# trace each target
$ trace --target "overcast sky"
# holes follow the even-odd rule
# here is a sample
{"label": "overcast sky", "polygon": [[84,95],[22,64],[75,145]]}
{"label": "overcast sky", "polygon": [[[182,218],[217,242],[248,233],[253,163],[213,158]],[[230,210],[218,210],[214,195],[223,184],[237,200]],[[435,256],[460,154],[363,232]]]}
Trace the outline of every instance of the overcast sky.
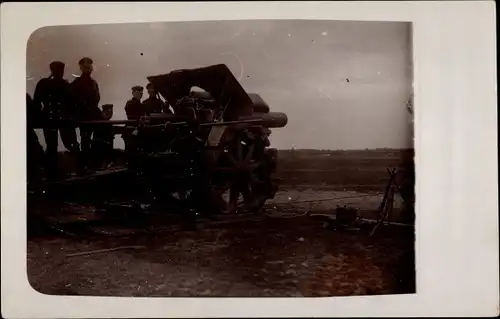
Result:
{"label": "overcast sky", "polygon": [[[147,76],[166,73],[178,68],[193,68],[223,63],[229,67],[247,91],[260,94],[270,105],[273,111],[287,112],[290,122],[285,128],[273,130],[272,145],[280,149],[293,148],[338,149],[391,148],[410,147],[412,139],[411,118],[404,105],[412,92],[411,26],[407,22],[362,22],[346,21],[257,20],[247,21],[181,22],[50,27],[37,30],[30,38],[27,51],[27,91],[32,95],[37,81],[49,74],[48,65],[52,60],[61,60],[67,64],[65,77],[71,81],[79,74],[77,62],[82,56],[90,56],[95,62],[94,78],[98,81],[101,92],[101,104],[111,103],[115,105],[114,119],[125,119],[124,105],[131,96],[130,88],[135,85],[145,85]],[[123,141],[118,137],[115,146],[123,148]]]}

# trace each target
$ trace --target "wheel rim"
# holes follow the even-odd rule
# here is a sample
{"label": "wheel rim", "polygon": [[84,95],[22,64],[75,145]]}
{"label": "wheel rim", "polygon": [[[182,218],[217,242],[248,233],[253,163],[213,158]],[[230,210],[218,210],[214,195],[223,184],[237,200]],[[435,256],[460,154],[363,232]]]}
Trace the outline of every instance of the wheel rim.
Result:
{"label": "wheel rim", "polygon": [[219,206],[224,213],[238,213],[244,211],[252,211],[260,208],[262,201],[256,194],[257,186],[262,182],[257,176],[255,172],[263,163],[261,160],[255,158],[255,144],[250,141],[245,142],[240,136],[232,143],[224,149],[225,158],[227,159],[227,165],[217,168],[217,171],[225,175],[224,182],[214,187],[215,195]]}

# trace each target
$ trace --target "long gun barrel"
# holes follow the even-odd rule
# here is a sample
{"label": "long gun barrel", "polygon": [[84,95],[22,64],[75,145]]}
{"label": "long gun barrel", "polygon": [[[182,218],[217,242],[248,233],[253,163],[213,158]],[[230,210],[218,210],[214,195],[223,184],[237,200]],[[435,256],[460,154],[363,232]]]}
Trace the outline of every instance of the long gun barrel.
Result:
{"label": "long gun barrel", "polygon": [[[198,124],[203,127],[220,126],[228,126],[244,124],[256,124],[271,128],[277,128],[286,126],[288,119],[285,113],[277,112],[271,112],[269,113],[256,113],[252,116],[247,116],[241,117],[237,120],[232,121],[210,122],[202,123]],[[98,120],[94,121],[83,121],[74,123],[75,127],[86,126],[115,125],[138,125],[141,120]],[[175,126],[181,126],[188,125],[188,121],[181,121],[175,122],[173,117],[169,115],[165,116],[154,116],[150,118],[152,124],[145,124],[150,127],[159,126],[164,126],[165,123],[170,122],[170,125]],[[155,123],[163,123],[161,124],[153,124]]]}
{"label": "long gun barrel", "polygon": [[[88,126],[111,125],[135,125],[140,122],[137,120],[115,120],[111,121],[100,120],[96,121],[82,121],[75,124],[76,127],[83,126]],[[264,121],[261,119],[247,119],[245,120],[234,121],[214,122],[200,123],[199,126],[227,126],[239,124],[252,123],[261,123]],[[179,126],[188,125],[188,122],[184,121],[179,122],[172,122],[168,125]],[[160,124],[146,124],[146,126],[151,127],[160,126],[164,126],[164,124],[158,125]],[[165,121],[164,123],[169,122]]]}

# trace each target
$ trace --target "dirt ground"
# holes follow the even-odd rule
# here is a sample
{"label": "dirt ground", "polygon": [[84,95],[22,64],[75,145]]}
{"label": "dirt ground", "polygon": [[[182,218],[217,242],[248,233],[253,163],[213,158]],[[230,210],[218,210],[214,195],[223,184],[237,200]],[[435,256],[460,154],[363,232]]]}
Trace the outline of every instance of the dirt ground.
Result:
{"label": "dirt ground", "polygon": [[[280,167],[283,184],[277,196],[266,205],[269,215],[256,220],[201,228],[195,231],[181,231],[132,236],[127,238],[75,238],[60,236],[43,236],[28,239],[28,277],[33,288],[42,293],[64,295],[138,296],[158,297],[177,296],[273,296],[277,297],[296,296],[339,296],[409,293],[415,293],[414,248],[414,232],[413,227],[382,226],[373,237],[367,235],[373,224],[361,229],[329,229],[324,227],[324,219],[305,215],[306,211],[332,213],[337,205],[349,205],[357,208],[370,218],[380,203],[387,178],[386,167],[395,166],[401,158],[399,154],[341,154],[332,155],[314,155],[306,160],[295,154],[285,154]],[[109,252],[94,252],[102,249],[117,249]],[[394,208],[401,207],[399,198]],[[70,256],[75,253],[88,253],[82,255]],[[320,202],[307,202],[318,198]]]}
{"label": "dirt ground", "polygon": [[[414,290],[411,256],[413,241],[411,230],[393,227],[383,227],[372,238],[360,231],[335,231],[321,228],[321,222],[305,217],[281,219],[265,219],[259,222],[247,222],[226,227],[135,237],[127,239],[105,239],[84,241],[65,238],[47,238],[28,242],[28,269],[30,284],[40,292],[50,294],[128,296],[339,296],[373,294],[410,293]],[[67,256],[70,254],[124,246],[140,246],[135,248],[77,256]]]}

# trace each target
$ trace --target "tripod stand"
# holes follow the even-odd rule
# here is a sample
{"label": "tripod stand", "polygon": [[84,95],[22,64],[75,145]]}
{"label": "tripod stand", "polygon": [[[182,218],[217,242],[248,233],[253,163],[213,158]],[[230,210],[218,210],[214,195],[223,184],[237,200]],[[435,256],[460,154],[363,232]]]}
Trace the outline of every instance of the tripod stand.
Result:
{"label": "tripod stand", "polygon": [[398,188],[395,178],[398,173],[396,169],[387,169],[390,176],[390,178],[385,191],[383,199],[378,209],[379,213],[376,224],[370,233],[370,236],[373,236],[376,231],[379,227],[385,220],[389,225],[389,216],[393,209],[394,200],[394,196]]}

